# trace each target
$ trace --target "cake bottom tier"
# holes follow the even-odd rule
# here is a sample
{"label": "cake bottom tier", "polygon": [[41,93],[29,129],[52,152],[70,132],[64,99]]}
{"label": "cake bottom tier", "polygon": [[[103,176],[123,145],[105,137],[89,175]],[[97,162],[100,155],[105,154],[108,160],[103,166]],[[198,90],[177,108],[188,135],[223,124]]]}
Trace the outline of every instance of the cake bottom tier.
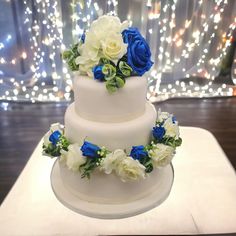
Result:
{"label": "cake bottom tier", "polygon": [[60,173],[62,181],[66,189],[79,198],[85,201],[104,204],[123,204],[127,203],[144,198],[153,192],[157,188],[162,189],[164,182],[159,180],[162,178],[163,170],[156,169],[152,172],[145,178],[137,181],[127,182],[123,182],[113,173],[108,175],[104,173],[97,170],[93,172],[90,179],[85,178],[81,178],[81,173],[77,173],[73,172],[67,168],[65,164],[60,162],[59,164],[60,168]]}
{"label": "cake bottom tier", "polygon": [[116,123],[107,123],[91,121],[84,119],[77,115],[75,111],[75,107],[73,102],[67,109],[65,116],[65,136],[73,143],[83,144],[84,140],[86,140],[100,146],[104,146],[108,149],[112,151],[116,149],[124,149],[128,152],[131,150],[132,146],[145,145],[149,143],[151,137],[152,129],[155,125],[157,113],[154,107],[151,103],[147,102],[144,114],[137,118],[128,121]]}

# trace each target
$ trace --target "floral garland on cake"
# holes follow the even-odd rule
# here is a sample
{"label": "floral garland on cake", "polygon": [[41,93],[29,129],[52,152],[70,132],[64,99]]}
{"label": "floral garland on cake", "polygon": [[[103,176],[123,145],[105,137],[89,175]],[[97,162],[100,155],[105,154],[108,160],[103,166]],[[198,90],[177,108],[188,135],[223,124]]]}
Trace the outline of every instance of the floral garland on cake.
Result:
{"label": "floral garland on cake", "polygon": [[63,52],[62,56],[72,71],[77,71],[82,75],[87,75],[95,80],[105,82],[107,90],[111,93],[117,91],[118,88],[122,88],[125,84],[125,79],[131,76],[141,76],[150,69],[153,64],[151,60],[151,52],[149,46],[136,27],[129,27],[129,23],[126,21],[121,23],[119,17],[105,15],[100,17],[92,23],[90,29],[84,32],[78,43],[72,45],[71,49]]}
{"label": "floral garland on cake", "polygon": [[82,146],[80,146],[76,143],[72,143],[64,136],[64,128],[60,123],[52,124],[50,129],[44,137],[43,150],[43,154],[52,157],[58,157],[60,161],[65,163],[69,170],[80,173],[82,178],[86,177],[90,178],[92,172],[96,169],[98,169],[106,174],[115,173],[123,182],[144,179],[155,168],[161,168],[169,164],[174,156],[177,147],[181,145],[182,141],[180,137],[178,123],[176,119],[173,115],[166,112],[158,111],[158,118],[155,126],[152,130],[152,139],[149,145],[132,146],[130,154],[125,151],[126,150],[119,149],[112,151],[108,150],[105,146],[101,147],[85,140]]}

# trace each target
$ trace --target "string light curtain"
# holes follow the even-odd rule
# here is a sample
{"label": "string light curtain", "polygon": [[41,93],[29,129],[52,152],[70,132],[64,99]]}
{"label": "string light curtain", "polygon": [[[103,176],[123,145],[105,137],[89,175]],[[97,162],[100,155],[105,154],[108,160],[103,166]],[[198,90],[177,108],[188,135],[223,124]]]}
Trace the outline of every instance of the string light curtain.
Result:
{"label": "string light curtain", "polygon": [[[154,65],[151,72],[147,76],[149,80],[148,98],[152,101],[178,96],[202,97],[209,96],[232,96],[234,92],[231,80],[216,80],[226,64],[229,54],[234,52],[235,47],[234,34],[236,26],[236,2],[232,0],[210,0],[206,1],[194,0],[128,0],[124,1],[111,0],[87,1],[83,0],[63,1],[36,0],[12,1],[1,1],[0,24],[1,28],[0,41],[0,100],[41,101],[53,101],[70,100],[72,93],[72,76],[60,56],[61,51],[77,40],[94,19],[103,14],[110,14],[117,15],[123,20],[128,19],[132,25],[141,29],[143,35],[147,38],[153,55]],[[231,68],[236,68],[234,60]]]}

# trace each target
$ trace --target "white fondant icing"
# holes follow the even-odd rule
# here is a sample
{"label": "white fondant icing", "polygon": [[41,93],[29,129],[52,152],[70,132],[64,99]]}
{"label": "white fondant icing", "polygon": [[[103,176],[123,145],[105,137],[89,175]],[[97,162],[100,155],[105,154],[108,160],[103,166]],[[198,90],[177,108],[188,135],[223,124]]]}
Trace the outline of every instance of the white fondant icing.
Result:
{"label": "white fondant icing", "polygon": [[60,170],[61,178],[63,182],[65,187],[71,192],[78,197],[86,201],[94,202],[99,203],[115,204],[132,202],[132,201],[140,199],[150,194],[153,190],[153,188],[157,188],[156,184],[156,180],[160,177],[161,172],[157,169],[152,172],[144,179],[132,182],[123,182],[113,173],[108,175],[104,173],[97,170],[93,172],[90,179],[85,178],[81,178],[81,173],[77,172],[76,173],[69,170],[64,164],[65,163],[60,163]]}
{"label": "white fondant icing", "polygon": [[101,122],[119,122],[128,120],[136,118],[144,113],[145,109],[147,86],[147,82],[146,78],[142,77],[131,77],[126,79],[125,86],[114,93],[110,94],[107,90],[104,82],[99,82],[85,76],[80,76],[76,75],[73,82],[75,102],[75,107],[77,114],[86,119]]}
{"label": "white fondant icing", "polygon": [[100,146],[104,146],[110,150],[121,149],[125,149],[129,152],[132,146],[140,145],[145,145],[149,143],[152,129],[155,125],[156,118],[157,114],[154,106],[150,103],[146,101],[145,111],[142,115],[137,118],[127,121],[123,122],[111,123],[106,123],[91,121],[85,119],[79,116],[75,111],[75,104],[73,103],[68,107],[65,116],[65,134],[68,139],[72,142],[82,145],[85,139],[91,142]]}

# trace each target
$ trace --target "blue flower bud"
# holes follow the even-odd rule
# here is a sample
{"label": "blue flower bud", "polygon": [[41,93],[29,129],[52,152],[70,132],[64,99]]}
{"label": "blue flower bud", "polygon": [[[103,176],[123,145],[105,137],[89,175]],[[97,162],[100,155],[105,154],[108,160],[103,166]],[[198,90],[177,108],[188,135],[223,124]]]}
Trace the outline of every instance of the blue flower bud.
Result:
{"label": "blue flower bud", "polygon": [[84,31],[80,39],[83,44],[85,41],[85,31]]}
{"label": "blue flower bud", "polygon": [[58,142],[61,136],[61,134],[58,130],[56,131],[55,131],[50,135],[49,140],[53,145],[56,145]]}
{"label": "blue flower bud", "polygon": [[164,136],[166,131],[165,130],[162,126],[155,126],[157,127],[153,127],[153,131],[152,131],[154,138],[158,140],[159,142]]}
{"label": "blue flower bud", "polygon": [[177,120],[175,116],[172,117],[172,122],[175,123],[177,122]]}
{"label": "blue flower bud", "polygon": [[139,160],[143,158],[148,156],[148,154],[143,145],[139,145],[141,146],[133,146],[130,154],[131,157],[136,160]]}
{"label": "blue flower bud", "polygon": [[99,65],[98,65],[94,67],[92,71],[93,71],[94,75],[94,79],[101,81],[103,81],[105,76],[102,71],[103,66]]}
{"label": "blue flower bud", "polygon": [[99,156],[98,151],[102,150],[97,146],[89,142],[85,141],[83,145],[82,145],[80,149],[82,152],[83,156],[94,158],[98,158]]}

